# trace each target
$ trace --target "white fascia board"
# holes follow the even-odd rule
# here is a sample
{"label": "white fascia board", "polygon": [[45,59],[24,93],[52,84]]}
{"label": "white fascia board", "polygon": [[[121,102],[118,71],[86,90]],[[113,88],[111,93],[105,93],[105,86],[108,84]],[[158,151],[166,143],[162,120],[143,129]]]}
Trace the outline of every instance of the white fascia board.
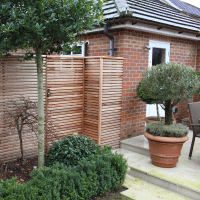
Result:
{"label": "white fascia board", "polygon": [[[113,25],[108,29],[118,29],[123,28],[127,29],[136,30],[140,31],[153,33],[162,35],[174,37],[188,39],[193,40],[200,41],[200,37],[196,37],[196,34],[184,33],[184,31],[183,29],[183,33],[179,34],[179,31],[165,28],[163,28],[159,30],[158,29],[157,30],[158,26],[155,26],[141,23],[137,23],[133,25],[132,24],[131,22],[127,22],[126,24],[117,25]],[[90,31],[85,31],[86,35],[88,33],[96,32],[99,32],[105,30],[102,28],[98,28]]]}
{"label": "white fascia board", "polygon": [[129,10],[129,6],[126,1],[127,0],[115,0],[115,3],[118,9],[118,10],[120,13],[126,11],[126,10],[129,11],[130,9]]}

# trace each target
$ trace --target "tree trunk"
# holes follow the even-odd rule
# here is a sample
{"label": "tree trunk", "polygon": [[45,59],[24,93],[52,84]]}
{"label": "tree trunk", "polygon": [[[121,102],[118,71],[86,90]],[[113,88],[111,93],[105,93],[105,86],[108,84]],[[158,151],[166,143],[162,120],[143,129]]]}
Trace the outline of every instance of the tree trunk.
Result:
{"label": "tree trunk", "polygon": [[21,160],[24,161],[24,157],[23,148],[22,136],[22,132],[21,131],[17,134],[19,134],[20,145],[21,155]]}
{"label": "tree trunk", "polygon": [[[17,125],[17,129],[20,143],[21,159],[23,161],[24,161],[24,157],[23,148],[22,133],[22,125],[21,126],[19,129],[19,125],[18,123]],[[19,121],[17,122],[19,123]],[[22,124],[22,122],[20,123]]]}
{"label": "tree trunk", "polygon": [[160,117],[158,104],[156,104],[157,117],[158,120],[161,121],[161,118]]}
{"label": "tree trunk", "polygon": [[36,49],[36,53],[37,71],[38,91],[38,168],[44,167],[44,110],[43,93],[43,73],[42,68],[43,64],[42,55],[42,50],[40,49]]}
{"label": "tree trunk", "polygon": [[172,124],[172,108],[171,101],[166,101],[165,106],[165,125],[169,125]]}

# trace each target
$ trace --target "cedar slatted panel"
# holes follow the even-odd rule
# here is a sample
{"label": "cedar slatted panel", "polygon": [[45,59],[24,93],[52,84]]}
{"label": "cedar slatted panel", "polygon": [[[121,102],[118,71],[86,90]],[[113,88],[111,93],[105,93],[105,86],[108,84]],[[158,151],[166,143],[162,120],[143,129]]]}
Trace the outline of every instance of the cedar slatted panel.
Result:
{"label": "cedar slatted panel", "polygon": [[85,67],[84,74],[85,78],[84,83],[84,114],[83,121],[84,119],[83,126],[83,134],[87,135],[88,137],[92,139],[97,143],[99,144],[98,137],[98,132],[99,102],[99,88],[100,68],[100,59],[98,58],[85,58]]}
{"label": "cedar slatted panel", "polygon": [[[123,66],[123,59],[121,58],[105,57],[89,58],[85,57],[85,75],[84,102],[84,120],[83,133],[91,138],[96,142],[101,145],[106,145],[111,146],[114,148],[119,148],[120,139],[121,123],[121,112],[122,90]],[[102,86],[100,84],[102,80]]]}
{"label": "cedar slatted panel", "polygon": [[120,59],[110,57],[112,58],[104,58],[103,61],[103,75],[102,96],[102,106],[101,139],[101,145],[106,145],[111,146],[114,148],[119,148],[120,141],[121,127],[121,113],[122,93],[122,89],[123,67],[123,59],[118,58]]}
{"label": "cedar slatted panel", "polygon": [[[18,60],[19,56],[13,56],[11,57],[2,59],[4,60],[0,64],[0,94],[1,92],[0,101],[0,161],[10,161],[20,157],[20,150],[18,134],[16,129],[11,130],[6,124],[4,119],[6,110],[12,109],[12,105],[10,103],[11,99],[16,100],[22,95],[28,98],[33,101],[37,101],[38,96],[37,91],[37,69],[36,64],[34,59],[31,61],[19,62]],[[26,158],[37,155],[37,138],[34,132],[31,131],[28,127],[24,127],[22,134],[23,140],[24,155]],[[46,80],[45,79],[46,69],[47,68],[43,67],[44,75],[44,88]],[[44,93],[44,101],[46,96]],[[44,57],[44,64],[46,61]]]}
{"label": "cedar slatted panel", "polygon": [[[57,138],[60,138],[70,134],[78,133],[81,134],[82,132],[83,103],[83,74],[84,58],[68,58],[52,56],[47,58],[47,89],[49,89],[51,93],[50,97],[47,97],[47,111],[48,121],[51,122]],[[49,146],[51,138],[50,138],[47,134],[47,142]]]}

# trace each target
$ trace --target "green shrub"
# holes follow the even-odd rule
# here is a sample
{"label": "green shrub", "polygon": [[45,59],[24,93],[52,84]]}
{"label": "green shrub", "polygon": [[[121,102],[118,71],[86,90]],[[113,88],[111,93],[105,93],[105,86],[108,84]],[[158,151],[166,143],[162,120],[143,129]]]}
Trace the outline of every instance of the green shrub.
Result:
{"label": "green shrub", "polygon": [[51,166],[56,162],[60,162],[65,164],[69,166],[70,165],[76,165],[80,159],[81,160],[84,156],[85,158],[92,154],[96,154],[100,152],[102,148],[90,139],[84,136],[76,135],[71,135],[69,136],[64,138],[59,141],[53,143],[46,155],[46,166]]}
{"label": "green shrub", "polygon": [[181,124],[176,124],[164,125],[164,123],[162,120],[161,122],[157,122],[149,123],[146,125],[146,131],[151,134],[155,136],[173,137],[182,137],[188,134],[189,129],[185,126]]}
{"label": "green shrub", "polygon": [[28,182],[27,184],[23,183],[24,184],[17,183],[17,177],[13,177],[12,179],[4,181],[1,180],[0,187],[0,200],[25,200],[29,199],[34,200],[38,200],[38,188],[36,187],[30,186]]}
{"label": "green shrub", "polygon": [[[18,184],[15,177],[11,180],[3,181],[0,185],[0,199],[15,200],[24,200],[22,199],[39,200],[63,199],[70,200],[89,199],[96,196],[99,196],[113,190],[121,188],[124,181],[127,170],[127,162],[122,155],[115,153],[114,155],[111,151],[111,147],[106,146],[102,149],[88,138],[79,135],[77,136],[70,136],[61,140],[61,141],[54,143],[47,155],[48,167],[36,169],[31,173],[32,180],[24,184]],[[53,164],[55,161],[60,161]]]}
{"label": "green shrub", "polygon": [[44,200],[47,196],[49,200],[50,199],[65,199],[66,196],[69,200],[83,199],[87,199],[104,194],[112,190],[119,189],[122,185],[124,181],[127,169],[127,163],[125,159],[121,155],[109,153],[102,153],[104,154],[92,155],[87,158],[80,160],[76,166],[67,166],[62,163],[57,163],[50,167],[42,169],[35,170],[32,175],[32,185],[39,188],[39,194],[41,194]]}
{"label": "green shrub", "polygon": [[57,200],[61,199],[70,200],[89,199],[96,196],[106,193],[112,190],[116,190],[120,188],[124,181],[127,169],[127,161],[123,159],[122,155],[116,154],[112,154],[107,148],[99,154],[94,154],[82,159],[78,162],[76,166],[67,166],[62,163],[57,163],[51,167],[47,167],[34,170],[31,175],[32,180],[25,184],[20,184],[16,183],[16,179],[4,181],[0,184],[0,199],[19,200],[27,199],[32,200]]}

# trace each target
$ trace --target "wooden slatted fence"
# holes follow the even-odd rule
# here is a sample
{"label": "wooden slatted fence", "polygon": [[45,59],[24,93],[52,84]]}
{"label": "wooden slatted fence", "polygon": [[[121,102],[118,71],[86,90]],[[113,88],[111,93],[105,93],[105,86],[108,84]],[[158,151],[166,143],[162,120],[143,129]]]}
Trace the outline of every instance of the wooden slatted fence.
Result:
{"label": "wooden slatted fence", "polygon": [[[11,130],[8,126],[5,121],[5,117],[6,111],[12,109],[11,100],[19,100],[19,97],[23,95],[23,96],[28,98],[33,101],[37,101],[38,96],[37,91],[37,70],[35,60],[30,61],[20,62],[18,60],[22,56],[13,56],[8,58],[4,58],[0,64],[0,94],[1,92],[0,101],[0,161],[4,161],[13,160],[20,157],[20,151],[19,140],[18,135],[16,129]],[[30,129],[25,126],[23,130],[23,139],[24,157],[30,157],[37,154],[37,138],[34,132],[30,131]],[[46,72],[46,68],[44,65],[43,69],[44,73],[44,88],[46,84],[46,78],[45,76]],[[44,94],[44,101],[46,97],[46,94]],[[47,61],[44,57],[44,63]],[[43,89],[46,91],[46,88]]]}
{"label": "wooden slatted fence", "polygon": [[[52,141],[70,134],[78,133],[86,135],[91,138],[97,143],[101,145],[109,145],[118,148],[120,140],[121,118],[122,85],[123,67],[123,58],[109,57],[73,57],[47,56],[43,62],[47,64],[43,66],[44,84],[44,95],[45,117],[46,124],[45,145],[47,150]],[[10,130],[4,122],[6,109],[12,108],[9,104],[10,100],[17,98],[21,95],[28,97],[33,101],[37,101],[37,71],[35,61],[18,62],[19,56],[13,56],[2,60],[0,67],[0,91],[1,95],[0,100],[0,161],[7,161],[15,159],[20,156],[19,141],[16,130]],[[24,150],[26,158],[37,154],[37,137],[27,128],[23,130],[30,134],[23,134]],[[50,128],[53,134],[49,133]],[[49,95],[47,96],[47,90]]]}

